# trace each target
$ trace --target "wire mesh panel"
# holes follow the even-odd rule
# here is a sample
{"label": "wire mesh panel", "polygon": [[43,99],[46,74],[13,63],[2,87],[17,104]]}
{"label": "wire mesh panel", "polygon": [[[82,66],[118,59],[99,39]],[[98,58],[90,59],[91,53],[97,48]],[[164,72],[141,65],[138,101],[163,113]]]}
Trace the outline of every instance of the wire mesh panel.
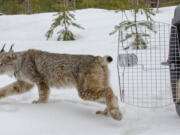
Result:
{"label": "wire mesh panel", "polygon": [[[159,107],[168,105],[173,103],[173,95],[175,100],[178,98],[178,85],[174,85],[176,93],[172,95],[171,82],[177,83],[178,80],[177,69],[173,69],[173,67],[170,63],[170,58],[176,61],[176,57],[175,55],[179,54],[179,46],[178,35],[177,30],[175,26],[171,26],[167,24],[159,22],[155,22],[153,25],[153,30],[148,29],[147,27],[142,25],[139,27],[128,29],[123,29],[123,28],[119,30],[118,61],[118,68],[120,88],[121,98],[122,101],[128,104],[137,106],[142,107]],[[169,50],[170,42],[172,48],[174,44],[174,49]],[[168,57],[171,51],[174,57]],[[142,21],[131,25],[138,25]],[[173,80],[171,74],[170,78],[170,73],[173,74]],[[141,47],[136,47],[141,44]]]}

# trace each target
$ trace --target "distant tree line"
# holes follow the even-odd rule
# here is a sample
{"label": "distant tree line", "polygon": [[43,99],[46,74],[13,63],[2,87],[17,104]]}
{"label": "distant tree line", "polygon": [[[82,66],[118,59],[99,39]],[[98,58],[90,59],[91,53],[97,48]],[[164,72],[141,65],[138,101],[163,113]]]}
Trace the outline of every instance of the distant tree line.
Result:
{"label": "distant tree line", "polygon": [[[29,14],[33,13],[50,12],[59,12],[60,10],[61,5],[65,2],[72,6],[76,9],[93,8],[113,9],[115,10],[124,9],[128,9],[128,5],[124,4],[127,3],[124,1],[133,1],[138,2],[135,0],[0,0],[0,13],[11,14]],[[159,0],[161,2],[159,3],[166,6],[169,5],[176,4],[180,3],[180,0]],[[158,2],[158,0],[138,0],[140,2],[145,1],[151,6],[155,6],[156,8],[156,2]]]}

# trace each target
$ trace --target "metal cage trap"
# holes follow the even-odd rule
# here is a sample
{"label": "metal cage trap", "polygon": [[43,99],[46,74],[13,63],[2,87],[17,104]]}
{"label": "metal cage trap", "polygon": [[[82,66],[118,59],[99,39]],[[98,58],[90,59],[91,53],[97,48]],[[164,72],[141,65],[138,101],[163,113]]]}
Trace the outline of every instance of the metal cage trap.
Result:
{"label": "metal cage trap", "polygon": [[[134,44],[134,39],[130,38],[126,39],[127,35],[134,33],[133,29],[126,30],[122,29],[119,30],[118,53],[118,60],[117,65],[119,77],[120,91],[121,101],[128,104],[140,107],[160,107],[169,105],[175,103],[179,106],[180,98],[180,52],[178,34],[178,30],[177,26],[171,25],[164,23],[159,22],[155,22],[153,26],[155,30],[154,32],[142,26],[137,28],[139,32],[149,36],[144,36],[143,42],[146,44],[146,48],[142,49],[130,49],[129,46]],[[141,21],[137,23],[142,23]]]}

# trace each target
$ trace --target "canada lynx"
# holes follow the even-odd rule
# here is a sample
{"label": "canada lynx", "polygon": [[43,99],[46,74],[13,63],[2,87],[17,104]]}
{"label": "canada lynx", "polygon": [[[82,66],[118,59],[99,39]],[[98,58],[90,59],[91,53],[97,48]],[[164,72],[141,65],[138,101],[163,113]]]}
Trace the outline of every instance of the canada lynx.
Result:
{"label": "canada lynx", "polygon": [[107,105],[106,109],[103,111],[98,111],[95,113],[100,114],[109,115],[116,120],[120,120],[122,117],[120,110],[119,112],[118,100],[109,86],[108,79],[108,68],[107,64],[113,60],[110,56],[100,57],[101,56],[82,55],[78,55],[60,54],[50,53],[38,50],[29,50],[21,52],[13,52],[12,47],[8,52],[4,52],[4,46],[0,52],[0,74],[9,74],[14,76],[17,80],[17,81],[7,86],[0,89],[0,98],[15,94],[23,93],[28,91],[35,85],[37,85],[39,92],[39,99],[32,103],[44,103],[48,101],[50,91],[50,87],[63,87],[72,85],[77,88],[79,96],[83,99],[103,103]]}

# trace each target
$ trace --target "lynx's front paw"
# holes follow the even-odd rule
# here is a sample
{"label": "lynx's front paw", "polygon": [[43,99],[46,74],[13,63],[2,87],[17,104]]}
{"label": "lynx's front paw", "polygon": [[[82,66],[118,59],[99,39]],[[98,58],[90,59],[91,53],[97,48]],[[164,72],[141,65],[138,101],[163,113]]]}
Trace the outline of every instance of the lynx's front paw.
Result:
{"label": "lynx's front paw", "polygon": [[110,114],[113,119],[117,120],[121,120],[122,118],[122,114],[118,108],[117,109],[113,109],[109,111]]}

